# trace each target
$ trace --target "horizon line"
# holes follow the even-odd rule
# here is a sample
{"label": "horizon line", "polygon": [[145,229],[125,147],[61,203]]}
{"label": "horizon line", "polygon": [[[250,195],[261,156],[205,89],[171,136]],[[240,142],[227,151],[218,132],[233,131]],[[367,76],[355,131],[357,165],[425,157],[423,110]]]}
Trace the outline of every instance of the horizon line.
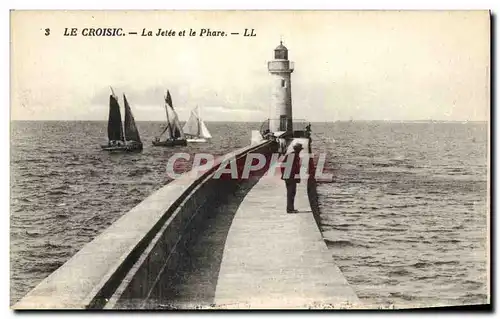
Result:
{"label": "horizon line", "polygon": [[[435,120],[431,119],[417,120],[392,120],[370,119],[346,119],[342,120],[322,121],[302,121],[305,123],[325,123],[348,122],[427,122],[425,123],[434,122],[447,122],[451,123],[458,122],[489,122],[489,119],[483,120]],[[108,122],[108,120],[90,120],[58,119],[10,119],[10,122]],[[204,122],[211,123],[231,122],[240,123],[262,123],[267,120],[257,121],[245,121],[231,120],[221,121],[203,120]],[[164,122],[166,121],[160,120],[136,120],[136,122]],[[186,122],[185,120],[180,122]]]}

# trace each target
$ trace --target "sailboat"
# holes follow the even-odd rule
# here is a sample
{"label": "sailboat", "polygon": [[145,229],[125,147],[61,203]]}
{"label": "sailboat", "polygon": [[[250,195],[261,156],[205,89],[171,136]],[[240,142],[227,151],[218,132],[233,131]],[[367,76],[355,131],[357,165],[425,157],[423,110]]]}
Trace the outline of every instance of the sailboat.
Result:
{"label": "sailboat", "polygon": [[[162,132],[158,135],[152,143],[155,146],[164,146],[168,147],[175,146],[186,146],[187,142],[183,132],[180,126],[180,123],[177,114],[174,109],[170,93],[167,89],[167,94],[165,98],[165,105],[164,105],[166,113],[167,121],[166,125]],[[166,139],[162,141],[161,138],[165,133]],[[173,113],[171,117],[169,114],[169,106],[172,113]]]}
{"label": "sailboat", "polygon": [[199,107],[192,110],[189,120],[184,124],[183,131],[187,139],[187,142],[205,142],[212,137],[208,129],[200,116]]}
{"label": "sailboat", "polygon": [[108,144],[100,146],[102,149],[108,151],[126,151],[130,152],[137,151],[142,151],[143,146],[135,122],[130,106],[124,93],[123,95],[125,110],[125,116],[124,127],[122,124],[120,108],[118,101],[118,98],[111,87],[112,94],[111,92],[109,103],[108,134]]}

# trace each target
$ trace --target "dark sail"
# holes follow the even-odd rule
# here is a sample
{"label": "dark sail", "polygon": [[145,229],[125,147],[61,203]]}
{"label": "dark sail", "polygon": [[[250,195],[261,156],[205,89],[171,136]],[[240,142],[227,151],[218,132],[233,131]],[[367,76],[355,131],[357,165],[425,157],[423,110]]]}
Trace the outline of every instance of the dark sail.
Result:
{"label": "dark sail", "polygon": [[166,103],[170,106],[173,111],[173,108],[174,110],[172,101],[171,96],[169,90],[167,90],[167,95],[165,99]]}
{"label": "dark sail", "polygon": [[181,136],[181,135],[180,131],[178,127],[175,127],[174,133],[173,133],[175,138],[180,138]]}
{"label": "dark sail", "polygon": [[141,142],[140,138],[139,133],[135,124],[135,121],[131,111],[130,107],[124,93],[123,98],[124,96],[125,115],[125,119],[124,123],[125,129],[125,137],[127,141],[132,141]]}
{"label": "dark sail", "polygon": [[117,141],[119,140],[123,141],[123,130],[121,117],[120,108],[117,100],[114,95],[110,95],[109,109],[108,130],[108,139]]}
{"label": "dark sail", "polygon": [[[169,116],[168,108],[165,105],[165,109],[167,118],[167,124],[168,122],[167,128],[169,129],[170,137],[173,137],[172,125],[171,124]],[[172,107],[171,105],[172,105],[171,97],[169,92],[167,89],[167,95],[165,98],[165,102]]]}
{"label": "dark sail", "polygon": [[181,132],[178,127],[176,127],[174,133],[174,137],[178,138],[181,137]]}
{"label": "dark sail", "polygon": [[[174,126],[173,129],[171,124],[170,127],[170,133],[172,137],[176,138],[180,138],[181,136],[181,132],[178,126],[176,125],[172,125]],[[165,98],[165,101],[167,105],[169,105],[172,110],[175,113],[173,106],[172,99],[169,90],[167,90],[167,94]],[[168,113],[168,109],[166,109],[167,114],[167,118],[170,124],[170,121]],[[175,122],[176,115],[174,113],[174,117],[173,121]]]}

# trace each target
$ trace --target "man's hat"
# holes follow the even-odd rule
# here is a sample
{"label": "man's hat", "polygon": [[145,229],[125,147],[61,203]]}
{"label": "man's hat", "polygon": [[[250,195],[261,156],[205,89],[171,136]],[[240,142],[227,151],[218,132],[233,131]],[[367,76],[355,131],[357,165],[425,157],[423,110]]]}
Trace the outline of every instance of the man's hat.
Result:
{"label": "man's hat", "polygon": [[299,151],[303,149],[303,147],[301,143],[296,143],[293,147],[294,150]]}

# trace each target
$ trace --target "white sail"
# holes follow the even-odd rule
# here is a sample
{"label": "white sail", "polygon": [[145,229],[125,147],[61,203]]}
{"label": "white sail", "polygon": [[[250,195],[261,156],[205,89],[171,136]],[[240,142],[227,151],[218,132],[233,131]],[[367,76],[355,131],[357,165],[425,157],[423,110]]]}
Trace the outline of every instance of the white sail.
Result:
{"label": "white sail", "polygon": [[191,112],[190,117],[183,127],[183,133],[189,135],[194,136],[198,136],[200,132],[199,125],[199,119],[197,115],[194,110],[192,111]]}
{"label": "white sail", "polygon": [[197,108],[193,110],[192,109],[190,117],[186,123],[183,128],[184,133],[187,135],[198,138],[203,138],[208,139],[212,138],[212,137],[208,129],[198,113],[198,108]]}
{"label": "white sail", "polygon": [[203,121],[200,121],[201,133],[201,137],[208,139],[211,139],[212,137],[208,129]]}

